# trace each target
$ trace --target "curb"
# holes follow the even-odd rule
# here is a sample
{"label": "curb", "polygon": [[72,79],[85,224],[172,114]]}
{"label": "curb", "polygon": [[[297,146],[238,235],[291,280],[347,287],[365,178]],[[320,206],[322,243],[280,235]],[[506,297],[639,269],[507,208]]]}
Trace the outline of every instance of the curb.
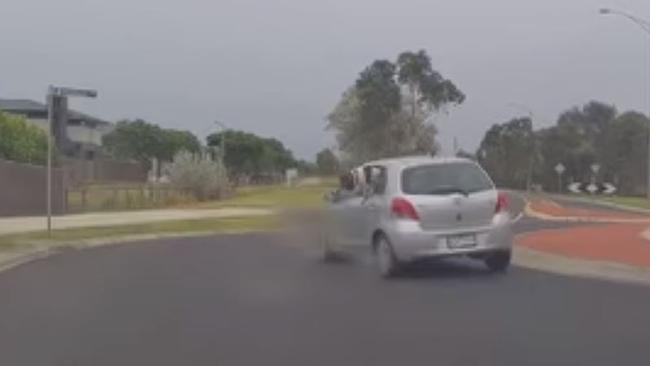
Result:
{"label": "curb", "polygon": [[650,217],[646,219],[639,218],[639,219],[612,218],[602,217],[588,217],[566,216],[556,216],[543,213],[535,210],[531,208],[530,201],[525,205],[524,211],[527,216],[546,221],[548,221],[578,223],[628,223],[632,224],[637,223],[650,223]]}
{"label": "curb", "polygon": [[603,207],[606,208],[611,208],[632,213],[645,214],[650,215],[650,209],[646,209],[642,208],[629,206],[611,202],[602,201],[594,200],[587,198],[578,197],[570,196],[554,195],[550,195],[550,197],[557,199],[577,202],[580,203],[585,203]]}
{"label": "curb", "polygon": [[535,250],[520,246],[515,246],[513,254],[514,254],[513,263],[521,267],[567,276],[591,279],[603,280],[611,282],[622,283],[629,283],[650,286],[650,270],[640,267],[636,267],[628,265],[610,262],[588,260],[557,255]]}

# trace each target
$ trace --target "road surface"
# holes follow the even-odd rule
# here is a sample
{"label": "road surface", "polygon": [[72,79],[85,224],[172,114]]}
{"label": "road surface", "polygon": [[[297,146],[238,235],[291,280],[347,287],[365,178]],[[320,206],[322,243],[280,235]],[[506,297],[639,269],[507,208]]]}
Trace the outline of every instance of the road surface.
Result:
{"label": "road surface", "polygon": [[278,234],[249,234],[186,239],[173,239],[69,252],[23,265],[0,275],[0,365],[319,365],[400,365],[408,363],[435,365],[647,365],[650,340],[650,291],[645,287],[558,276],[514,267],[507,275],[491,275],[481,265],[466,261],[444,262],[410,269],[402,278],[383,282],[362,260],[327,265],[316,260],[311,252],[287,243]]}

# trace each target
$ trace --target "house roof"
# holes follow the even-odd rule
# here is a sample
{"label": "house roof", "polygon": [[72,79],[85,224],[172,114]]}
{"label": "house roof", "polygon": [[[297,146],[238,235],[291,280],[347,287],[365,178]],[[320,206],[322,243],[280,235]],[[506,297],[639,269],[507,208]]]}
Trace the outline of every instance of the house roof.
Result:
{"label": "house roof", "polygon": [[[47,113],[47,105],[43,103],[26,99],[0,99],[0,110],[18,114],[25,113]],[[68,119],[71,120],[83,121],[92,125],[110,125],[111,123],[89,115],[69,109],[68,112]]]}
{"label": "house roof", "polygon": [[30,100],[24,99],[0,99],[0,109],[7,111],[32,111],[37,112],[45,110],[45,104],[38,102]]}

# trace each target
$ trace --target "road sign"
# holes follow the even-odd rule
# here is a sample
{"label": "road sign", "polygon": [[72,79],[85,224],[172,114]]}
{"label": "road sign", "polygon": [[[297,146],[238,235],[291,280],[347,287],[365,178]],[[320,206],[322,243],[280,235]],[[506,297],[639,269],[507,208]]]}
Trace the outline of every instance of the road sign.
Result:
{"label": "road sign", "polygon": [[562,175],[566,170],[565,166],[561,163],[558,163],[555,167],[555,171],[556,171],[558,175]]}
{"label": "road sign", "polygon": [[599,188],[596,184],[592,183],[588,185],[587,185],[585,189],[587,189],[585,190],[591,194],[592,194],[596,193],[599,189]]}
{"label": "road sign", "polygon": [[296,180],[298,176],[298,172],[297,169],[287,169],[285,173],[286,177],[287,186],[291,186],[294,185]]}
{"label": "road sign", "polygon": [[577,194],[582,192],[581,189],[581,187],[582,183],[572,183],[567,187],[570,192],[575,193]]}
{"label": "road sign", "polygon": [[90,89],[84,89],[64,87],[50,87],[50,94],[61,96],[72,96],[92,98],[96,98],[98,94],[96,90]]}
{"label": "road sign", "polygon": [[603,184],[604,188],[603,193],[606,194],[613,194],[617,189],[613,184],[607,183],[605,183]]}
{"label": "road sign", "polygon": [[601,166],[600,165],[600,164],[595,163],[591,165],[591,169],[594,174],[598,174],[599,171]]}
{"label": "road sign", "polygon": [[578,193],[601,194],[610,195],[616,192],[617,188],[613,184],[609,183],[585,183],[575,182],[577,183],[572,183],[567,187],[570,192],[574,193]]}

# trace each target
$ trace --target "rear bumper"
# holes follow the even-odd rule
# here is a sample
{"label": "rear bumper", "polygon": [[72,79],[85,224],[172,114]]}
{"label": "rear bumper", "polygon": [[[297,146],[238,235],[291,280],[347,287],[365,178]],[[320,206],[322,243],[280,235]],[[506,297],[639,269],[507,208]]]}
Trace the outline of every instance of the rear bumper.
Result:
{"label": "rear bumper", "polygon": [[[397,258],[402,261],[409,261],[425,257],[436,257],[464,255],[511,249],[513,244],[513,234],[509,215],[505,213],[495,216],[490,226],[449,230],[424,231],[417,222],[401,220],[392,222],[390,226],[384,229],[390,240]],[[447,241],[448,237],[454,235],[464,235],[467,234],[475,235],[477,244],[467,248],[450,248]]]}

